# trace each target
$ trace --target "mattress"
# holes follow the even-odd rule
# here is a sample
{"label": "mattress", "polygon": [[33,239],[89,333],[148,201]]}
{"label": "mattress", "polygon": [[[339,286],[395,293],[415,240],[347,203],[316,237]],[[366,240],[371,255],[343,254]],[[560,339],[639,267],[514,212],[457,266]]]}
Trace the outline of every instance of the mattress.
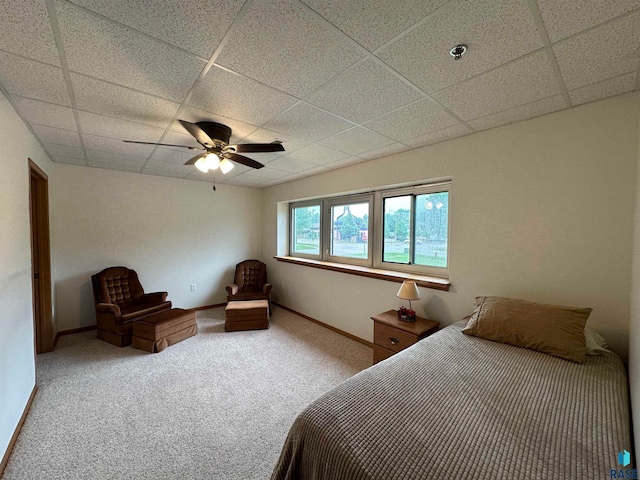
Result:
{"label": "mattress", "polygon": [[513,479],[609,479],[610,471],[623,468],[617,464],[617,452],[632,451],[627,375],[619,357],[613,353],[588,357],[582,365],[538,352],[461,334],[464,322],[444,329],[411,347],[360,373],[328,392],[305,409],[297,418],[291,428],[271,479],[422,479],[467,478],[478,480]]}

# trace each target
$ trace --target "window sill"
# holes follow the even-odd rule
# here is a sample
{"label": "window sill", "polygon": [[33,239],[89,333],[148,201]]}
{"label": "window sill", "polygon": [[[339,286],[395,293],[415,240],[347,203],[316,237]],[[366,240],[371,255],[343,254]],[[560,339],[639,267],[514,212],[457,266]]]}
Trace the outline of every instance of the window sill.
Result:
{"label": "window sill", "polygon": [[414,280],[418,286],[439,290],[448,291],[450,286],[449,280],[433,277],[366,267],[360,266],[336,263],[286,256],[275,256],[274,258],[278,261],[344,273],[400,283],[406,280]]}

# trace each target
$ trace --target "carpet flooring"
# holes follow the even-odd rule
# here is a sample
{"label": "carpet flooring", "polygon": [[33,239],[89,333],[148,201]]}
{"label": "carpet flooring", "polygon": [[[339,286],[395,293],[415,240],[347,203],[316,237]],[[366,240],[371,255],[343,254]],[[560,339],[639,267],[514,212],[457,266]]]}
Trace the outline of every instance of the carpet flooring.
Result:
{"label": "carpet flooring", "polygon": [[314,399],[349,377],[371,365],[372,349],[275,306],[270,328],[266,330],[224,333],[224,308],[198,312],[198,334],[155,355],[131,347],[119,348],[95,339],[95,330],[61,337],[55,350],[37,357],[38,392],[3,476],[2,480],[25,479],[269,479],[290,426],[299,412]]}

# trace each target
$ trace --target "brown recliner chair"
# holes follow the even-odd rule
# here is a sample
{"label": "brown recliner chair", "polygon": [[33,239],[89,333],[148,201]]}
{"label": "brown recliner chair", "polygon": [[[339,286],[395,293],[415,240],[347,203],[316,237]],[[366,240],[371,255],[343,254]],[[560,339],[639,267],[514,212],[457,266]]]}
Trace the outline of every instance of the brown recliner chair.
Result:
{"label": "brown recliner chair", "polygon": [[98,338],[117,346],[125,346],[131,344],[133,321],[155,313],[171,309],[171,302],[166,300],[167,292],[144,293],[136,272],[128,268],[119,266],[107,268],[91,277],[92,279],[97,325],[97,334]]}
{"label": "brown recliner chair", "polygon": [[271,313],[271,295],[272,285],[268,283],[266,264],[258,260],[251,260],[242,261],[236,265],[234,280],[233,284],[226,286],[227,294],[227,301],[266,300],[269,302],[269,313]]}

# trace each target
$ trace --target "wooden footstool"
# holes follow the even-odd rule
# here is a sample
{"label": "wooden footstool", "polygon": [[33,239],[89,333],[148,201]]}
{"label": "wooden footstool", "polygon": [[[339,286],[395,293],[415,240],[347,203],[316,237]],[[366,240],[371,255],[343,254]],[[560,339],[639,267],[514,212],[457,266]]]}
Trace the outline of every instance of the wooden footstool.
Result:
{"label": "wooden footstool", "polygon": [[133,322],[132,346],[154,353],[160,352],[168,346],[172,345],[197,334],[196,310],[171,309],[155,314],[153,314]]}
{"label": "wooden footstool", "polygon": [[268,300],[250,300],[248,301],[232,301],[228,303],[225,309],[225,314],[226,318],[225,325],[225,332],[246,330],[265,329],[269,328]]}

